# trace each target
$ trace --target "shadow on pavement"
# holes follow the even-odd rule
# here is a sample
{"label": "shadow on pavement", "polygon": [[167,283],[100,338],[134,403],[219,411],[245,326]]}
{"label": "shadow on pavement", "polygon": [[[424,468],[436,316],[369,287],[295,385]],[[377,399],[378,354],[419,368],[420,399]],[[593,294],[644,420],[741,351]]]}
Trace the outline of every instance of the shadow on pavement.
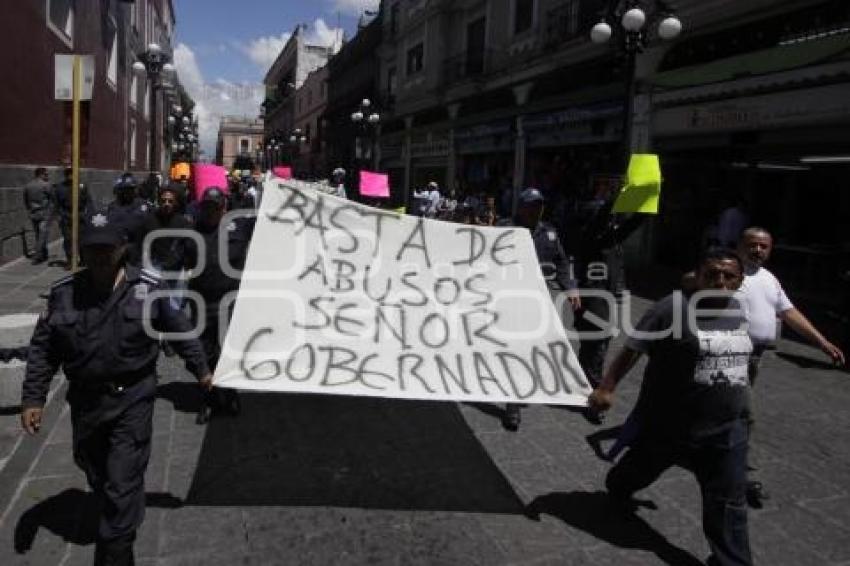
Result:
{"label": "shadow on pavement", "polygon": [[186,504],[201,506],[326,506],[373,509],[418,510],[523,514],[522,502],[467,425],[456,404],[322,395],[294,395],[242,392],[242,411],[239,417],[217,417],[210,421]]}
{"label": "shadow on pavement", "polygon": [[166,384],[158,385],[157,390],[157,397],[171,402],[175,411],[187,413],[197,413],[200,408],[202,393],[197,383],[191,382],[171,382]]}
{"label": "shadow on pavement", "polygon": [[11,416],[16,415],[21,413],[21,405],[15,406],[0,406],[0,416]]}
{"label": "shadow on pavement", "polygon": [[[14,535],[14,549],[19,554],[24,554],[31,549],[40,529],[45,528],[65,541],[78,545],[88,545],[95,542],[98,520],[98,500],[93,494],[76,488],[68,489],[37,504],[25,512],[18,521]],[[182,507],[182,500],[168,493],[146,493],[146,503],[147,507],[170,508]]]}
{"label": "shadow on pavement", "polygon": [[495,418],[499,420],[502,420],[506,413],[504,404],[500,405],[490,403],[470,402],[466,402],[464,405],[472,408],[484,414]]}
{"label": "shadow on pavement", "polygon": [[776,356],[799,367],[805,369],[835,370],[838,371],[842,369],[841,367],[829,362],[815,359],[805,356],[783,352],[776,352]]}
{"label": "shadow on pavement", "polygon": [[[670,565],[693,566],[703,565],[701,561],[688,552],[674,545],[636,514],[614,504],[605,491],[591,492],[552,493],[536,498],[526,509],[526,515],[533,519],[539,519],[539,514],[548,514],[575,528],[583,531],[614,546],[627,549],[645,550],[653,553],[661,560]],[[638,506],[655,507],[647,502],[637,502]]]}

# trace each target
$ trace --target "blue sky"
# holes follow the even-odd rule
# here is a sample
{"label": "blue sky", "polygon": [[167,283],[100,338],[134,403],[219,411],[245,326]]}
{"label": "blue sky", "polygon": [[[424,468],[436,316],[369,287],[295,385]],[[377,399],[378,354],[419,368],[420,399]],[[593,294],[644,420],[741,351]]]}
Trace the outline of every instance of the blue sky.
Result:
{"label": "blue sky", "polygon": [[267,70],[297,24],[308,24],[307,38],[316,43],[330,43],[337,34],[339,25],[349,38],[355,31],[359,15],[366,9],[375,9],[379,0],[226,0],[218,2],[207,0],[174,0],[177,24],[176,29],[175,61],[181,81],[195,100],[200,121],[201,147],[209,154],[213,154],[219,118],[224,115],[239,115],[256,116],[263,98],[262,80]]}

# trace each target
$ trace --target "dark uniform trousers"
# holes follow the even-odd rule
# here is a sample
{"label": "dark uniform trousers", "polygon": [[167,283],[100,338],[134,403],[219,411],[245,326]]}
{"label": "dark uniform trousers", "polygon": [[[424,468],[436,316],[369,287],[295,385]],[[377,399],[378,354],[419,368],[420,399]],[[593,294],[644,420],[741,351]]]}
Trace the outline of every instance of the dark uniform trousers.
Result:
{"label": "dark uniform trousers", "polygon": [[702,519],[703,529],[712,553],[708,565],[735,566],[752,564],[747,526],[747,509],[745,497],[746,481],[746,465],[748,446],[746,419],[739,419],[729,433],[685,443],[674,443],[643,434],[610,471],[606,479],[606,486],[610,494],[618,499],[628,499],[636,492],[650,485],[665,471],[673,466],[680,466],[694,473],[701,489],[703,510]]}
{"label": "dark uniform trousers", "polygon": [[[581,337],[578,360],[592,387],[597,387],[601,381],[606,357],[611,338],[593,338]],[[582,306],[576,313],[574,326],[576,331],[580,333],[600,333],[603,329],[587,319],[587,314],[591,314],[605,321],[610,321],[610,304],[604,298],[595,296],[581,296]]]}
{"label": "dark uniform trousers", "polygon": [[145,511],[144,471],[147,466],[151,451],[152,421],[156,389],[156,377],[151,375],[119,392],[98,392],[93,395],[91,390],[72,383],[67,398],[70,406],[73,429],[73,452],[75,461],[86,475],[88,483],[98,500],[100,515],[98,527],[98,540],[132,542],[136,530],[142,523]]}

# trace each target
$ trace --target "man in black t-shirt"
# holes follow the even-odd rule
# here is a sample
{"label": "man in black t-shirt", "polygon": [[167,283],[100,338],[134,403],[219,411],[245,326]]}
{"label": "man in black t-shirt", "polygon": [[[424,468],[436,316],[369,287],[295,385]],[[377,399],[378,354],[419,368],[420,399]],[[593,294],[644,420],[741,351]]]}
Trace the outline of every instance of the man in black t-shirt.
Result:
{"label": "man in black t-shirt", "polygon": [[[742,262],[732,251],[712,250],[703,255],[697,270],[698,292],[687,299],[677,292],[655,304],[640,322],[621,353],[615,358],[590,400],[591,407],[601,411],[610,407],[615,387],[644,353],[649,357],[636,409],[638,433],[630,449],[608,474],[606,484],[611,497],[627,503],[635,492],[649,486],[668,468],[677,465],[692,471],[700,485],[703,501],[703,528],[712,552],[709,564],[730,565],[748,565],[752,563],[748,538],[745,493],[749,403],[748,363],[752,348],[743,311],[733,296],[743,280]],[[707,297],[705,291],[716,292]]]}

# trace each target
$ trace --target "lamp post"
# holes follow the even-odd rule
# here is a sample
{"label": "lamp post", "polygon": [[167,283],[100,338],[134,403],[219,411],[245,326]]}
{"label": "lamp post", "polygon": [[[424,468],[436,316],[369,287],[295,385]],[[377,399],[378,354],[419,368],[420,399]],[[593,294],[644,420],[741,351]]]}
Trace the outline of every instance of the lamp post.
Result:
{"label": "lamp post", "polygon": [[[592,27],[590,34],[591,42],[598,44],[607,44],[613,37],[617,42],[617,47],[625,53],[627,59],[623,122],[623,153],[626,168],[630,158],[632,146],[632,132],[634,113],[634,100],[636,93],[636,81],[635,77],[637,56],[651,39],[649,32],[654,26],[655,34],[662,40],[673,40],[681,33],[682,23],[662,0],[618,0],[610,4],[603,19]],[[648,25],[648,19],[654,20]]]}
{"label": "lamp post", "polygon": [[294,173],[296,159],[300,155],[301,145],[307,143],[308,139],[299,127],[293,130],[288,139],[289,143],[289,153],[291,165],[293,168],[293,175]]}
{"label": "lamp post", "polygon": [[[374,159],[375,154],[374,147],[375,143],[374,132],[380,124],[381,117],[368,98],[364,98],[357,109],[351,115],[351,119],[355,129],[354,140],[355,144],[354,149],[354,159],[359,168],[361,161],[368,162],[369,159]],[[364,150],[360,141],[364,136],[368,136],[369,140],[368,148],[368,152]],[[373,163],[373,167],[377,169],[377,163]]]}
{"label": "lamp post", "polygon": [[178,105],[174,105],[170,114],[167,119],[170,129],[172,155],[172,160],[181,160],[194,161],[195,158],[194,151],[198,143],[197,124],[190,113],[183,114],[183,108]]}
{"label": "lamp post", "polygon": [[151,86],[150,113],[150,144],[148,161],[150,173],[159,172],[160,166],[156,164],[158,154],[156,137],[157,131],[157,91],[161,85],[160,80],[163,75],[170,76],[175,73],[175,69],[168,56],[157,43],[151,42],[145,51],[138,55],[138,60],[132,64],[133,72],[140,76],[146,75]]}

